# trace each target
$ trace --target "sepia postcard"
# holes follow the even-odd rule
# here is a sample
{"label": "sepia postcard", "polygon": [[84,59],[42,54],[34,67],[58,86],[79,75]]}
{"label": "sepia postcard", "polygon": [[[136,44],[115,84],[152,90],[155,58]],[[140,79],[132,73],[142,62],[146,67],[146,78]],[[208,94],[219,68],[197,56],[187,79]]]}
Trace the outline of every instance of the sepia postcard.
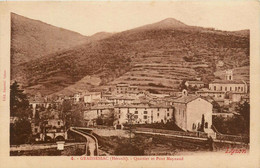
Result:
{"label": "sepia postcard", "polygon": [[197,1],[56,1],[0,2],[0,87],[1,91],[0,110],[0,167],[144,167],[190,167],[194,168],[209,167],[246,167],[255,168],[260,167],[260,115],[259,110],[260,80],[260,3],[256,1]]}

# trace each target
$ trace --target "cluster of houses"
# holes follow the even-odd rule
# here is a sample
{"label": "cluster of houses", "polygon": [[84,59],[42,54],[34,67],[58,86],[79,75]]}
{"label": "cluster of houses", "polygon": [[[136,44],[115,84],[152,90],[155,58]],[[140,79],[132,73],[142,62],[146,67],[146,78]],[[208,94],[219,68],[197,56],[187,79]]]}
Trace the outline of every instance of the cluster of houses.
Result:
{"label": "cluster of houses", "polygon": [[[89,92],[77,93],[73,96],[60,98],[55,101],[51,102],[47,100],[37,101],[29,101],[34,111],[34,115],[37,107],[42,106],[46,108],[53,106],[57,106],[65,99],[69,99],[76,103],[83,102],[86,107],[84,114],[84,119],[87,127],[98,124],[98,120],[108,118],[113,119],[113,123],[116,128],[130,123],[139,124],[164,123],[172,121],[180,128],[185,131],[199,131],[203,124],[204,132],[209,133],[214,132],[211,128],[212,124],[212,116],[214,115],[212,102],[214,101],[220,105],[220,106],[227,105],[234,102],[249,101],[249,85],[244,81],[239,81],[233,80],[233,72],[230,70],[226,72],[225,80],[216,80],[208,84],[208,88],[202,81],[186,81],[185,86],[198,89],[194,93],[189,92],[185,89],[181,92],[169,95],[156,94],[152,94],[146,91],[141,90],[136,86],[124,83],[120,83],[105,90],[97,92]],[[52,129],[48,129],[56,133],[56,134],[62,130],[62,122],[60,122],[61,128],[55,125],[56,132]],[[49,135],[49,137],[55,137],[55,135]],[[43,134],[47,136],[48,131]],[[63,137],[65,138],[65,132]]]}

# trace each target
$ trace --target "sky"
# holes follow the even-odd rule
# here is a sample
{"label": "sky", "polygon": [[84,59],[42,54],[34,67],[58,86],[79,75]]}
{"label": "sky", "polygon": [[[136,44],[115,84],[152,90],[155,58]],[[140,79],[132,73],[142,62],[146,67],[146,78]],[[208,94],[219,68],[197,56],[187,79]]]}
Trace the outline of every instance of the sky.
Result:
{"label": "sky", "polygon": [[211,1],[204,1],[200,2],[196,1],[182,2],[178,1],[172,2],[160,2],[156,1],[152,2],[114,2],[111,1],[107,2],[11,2],[6,9],[17,14],[30,18],[42,21],[52,25],[78,32],[84,35],[91,35],[98,32],[118,32],[160,21],[167,18],[174,18],[188,25],[207,27],[212,27],[221,30],[236,30],[249,29],[256,24],[255,19],[257,8],[258,6],[253,7],[253,1],[249,2],[238,1],[234,2],[229,2],[223,1],[219,2]]}

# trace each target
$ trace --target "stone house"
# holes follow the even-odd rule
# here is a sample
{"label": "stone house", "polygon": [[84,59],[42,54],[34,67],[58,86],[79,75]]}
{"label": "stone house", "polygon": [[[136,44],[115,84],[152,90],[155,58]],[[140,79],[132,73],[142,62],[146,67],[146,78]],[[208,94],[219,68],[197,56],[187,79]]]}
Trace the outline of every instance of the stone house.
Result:
{"label": "stone house", "polygon": [[210,131],[211,131],[212,120],[213,106],[211,103],[204,99],[198,96],[194,95],[188,95],[186,92],[182,97],[175,99],[172,103],[174,107],[174,115],[176,124],[182,129],[186,131],[198,131],[201,126],[202,122],[202,118],[204,117],[204,124],[205,132]]}

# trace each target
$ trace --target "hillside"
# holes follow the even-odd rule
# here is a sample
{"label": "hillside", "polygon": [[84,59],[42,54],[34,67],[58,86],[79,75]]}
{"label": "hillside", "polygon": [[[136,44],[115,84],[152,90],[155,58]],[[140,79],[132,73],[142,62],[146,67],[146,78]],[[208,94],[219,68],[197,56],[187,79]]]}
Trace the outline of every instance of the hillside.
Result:
{"label": "hillside", "polygon": [[[193,79],[200,76],[205,81],[209,81],[215,79],[214,73],[225,69],[234,68],[245,66],[249,67],[249,33],[244,32],[230,32],[191,26],[186,25],[174,19],[167,19],[157,23],[114,34],[104,39],[90,43],[86,43],[76,47],[47,55],[44,57],[19,65],[19,70],[14,78],[22,82],[24,87],[28,92],[32,93],[36,90],[45,94],[51,94],[57,92],[62,93],[63,88],[68,88],[70,85],[77,86],[77,82],[86,76],[94,76],[101,79],[100,86],[105,85],[109,86],[121,82],[129,83],[150,91],[155,93],[160,92],[170,92],[178,89],[179,83],[184,79]],[[221,67],[216,67],[216,63],[221,60],[225,65]],[[93,85],[92,87],[98,87]]]}
{"label": "hillside", "polygon": [[11,57],[12,65],[16,65],[18,64],[27,62],[44,56],[54,52],[60,51],[67,48],[73,47],[83,43],[87,41],[87,37],[75,32],[53,26],[40,21],[35,20],[31,19],[12,13],[11,14]]}

